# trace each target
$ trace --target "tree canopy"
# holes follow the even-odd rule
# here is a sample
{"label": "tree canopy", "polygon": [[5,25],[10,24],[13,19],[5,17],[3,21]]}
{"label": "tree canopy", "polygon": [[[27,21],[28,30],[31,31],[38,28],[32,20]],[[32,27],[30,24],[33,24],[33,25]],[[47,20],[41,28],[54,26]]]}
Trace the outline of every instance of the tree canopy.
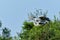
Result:
{"label": "tree canopy", "polygon": [[25,21],[22,28],[22,31],[19,36],[20,38],[20,40],[60,40],[60,21],[58,20],[57,19],[54,15],[54,21],[49,21],[51,22],[44,25],[38,26],[34,26],[33,22],[31,22]]}

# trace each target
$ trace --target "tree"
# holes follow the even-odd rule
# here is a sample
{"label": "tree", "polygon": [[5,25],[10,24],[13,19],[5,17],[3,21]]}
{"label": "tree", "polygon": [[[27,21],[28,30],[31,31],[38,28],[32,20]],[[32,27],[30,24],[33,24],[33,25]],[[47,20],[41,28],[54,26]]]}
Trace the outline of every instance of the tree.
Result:
{"label": "tree", "polygon": [[9,29],[5,27],[2,31],[2,40],[12,40],[12,37],[10,37],[10,30]]}
{"label": "tree", "polygon": [[38,26],[34,26],[33,22],[29,22],[25,21],[23,27],[22,28],[22,32],[19,34],[20,40],[60,40],[60,21],[59,21],[55,18],[53,23],[53,21],[49,21],[51,22],[44,25]]}

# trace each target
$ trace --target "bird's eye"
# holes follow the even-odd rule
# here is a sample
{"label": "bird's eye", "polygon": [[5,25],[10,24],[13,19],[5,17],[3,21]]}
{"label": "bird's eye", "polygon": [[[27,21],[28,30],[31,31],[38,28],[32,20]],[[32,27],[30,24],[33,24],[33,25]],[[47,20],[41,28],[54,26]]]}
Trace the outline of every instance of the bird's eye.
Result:
{"label": "bird's eye", "polygon": [[44,23],[40,23],[38,24],[42,24]]}
{"label": "bird's eye", "polygon": [[39,20],[36,20],[37,23]]}

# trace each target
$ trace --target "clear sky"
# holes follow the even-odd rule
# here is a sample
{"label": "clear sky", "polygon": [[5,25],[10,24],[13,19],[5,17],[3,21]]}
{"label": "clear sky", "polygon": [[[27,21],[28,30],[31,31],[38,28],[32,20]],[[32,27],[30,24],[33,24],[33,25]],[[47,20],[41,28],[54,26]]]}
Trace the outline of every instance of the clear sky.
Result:
{"label": "clear sky", "polygon": [[10,29],[11,29],[11,35],[14,35],[12,36],[16,35],[16,32],[21,32],[21,28],[24,21],[24,20],[28,19],[27,16],[28,16],[27,13],[35,11],[37,9],[49,10],[48,11],[48,15],[52,20],[53,18],[53,16],[54,14],[58,16],[58,12],[60,11],[60,0],[0,0],[0,19],[2,22],[2,26],[3,28],[6,27]]}

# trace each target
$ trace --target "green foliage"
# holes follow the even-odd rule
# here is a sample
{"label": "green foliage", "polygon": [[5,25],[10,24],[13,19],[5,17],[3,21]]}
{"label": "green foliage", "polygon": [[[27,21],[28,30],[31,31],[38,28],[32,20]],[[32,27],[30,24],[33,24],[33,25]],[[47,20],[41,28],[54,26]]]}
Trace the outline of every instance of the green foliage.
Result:
{"label": "green foliage", "polygon": [[33,23],[29,22],[24,22],[24,25],[22,29],[23,29],[22,33],[20,33],[20,40],[60,40],[60,21],[59,21],[55,19],[54,23],[52,20],[50,23],[43,26],[34,26]]}
{"label": "green foliage", "polygon": [[5,27],[2,32],[2,36],[4,37],[8,37],[6,38],[10,37],[10,30],[9,29]]}
{"label": "green foliage", "polygon": [[23,25],[23,29],[26,30],[31,30],[29,29],[33,28],[34,25],[33,22],[29,22],[25,21]]}
{"label": "green foliage", "polygon": [[[22,28],[22,31],[19,36],[20,37],[20,40],[60,40],[60,21],[58,20],[58,18],[56,18],[56,16],[54,16],[54,21],[50,21],[51,22],[44,25],[41,25],[41,26],[34,26],[34,24],[32,22],[28,22],[26,21],[24,23]],[[35,14],[36,13],[36,16],[38,16],[39,13],[41,15],[43,13],[42,11],[39,12],[39,10],[36,10]],[[43,14],[45,17],[47,12],[45,12],[45,14]],[[36,12],[37,12],[37,13]]]}
{"label": "green foliage", "polygon": [[2,31],[2,36],[0,36],[0,40],[12,40],[12,37],[10,37],[10,30],[5,27]]}

